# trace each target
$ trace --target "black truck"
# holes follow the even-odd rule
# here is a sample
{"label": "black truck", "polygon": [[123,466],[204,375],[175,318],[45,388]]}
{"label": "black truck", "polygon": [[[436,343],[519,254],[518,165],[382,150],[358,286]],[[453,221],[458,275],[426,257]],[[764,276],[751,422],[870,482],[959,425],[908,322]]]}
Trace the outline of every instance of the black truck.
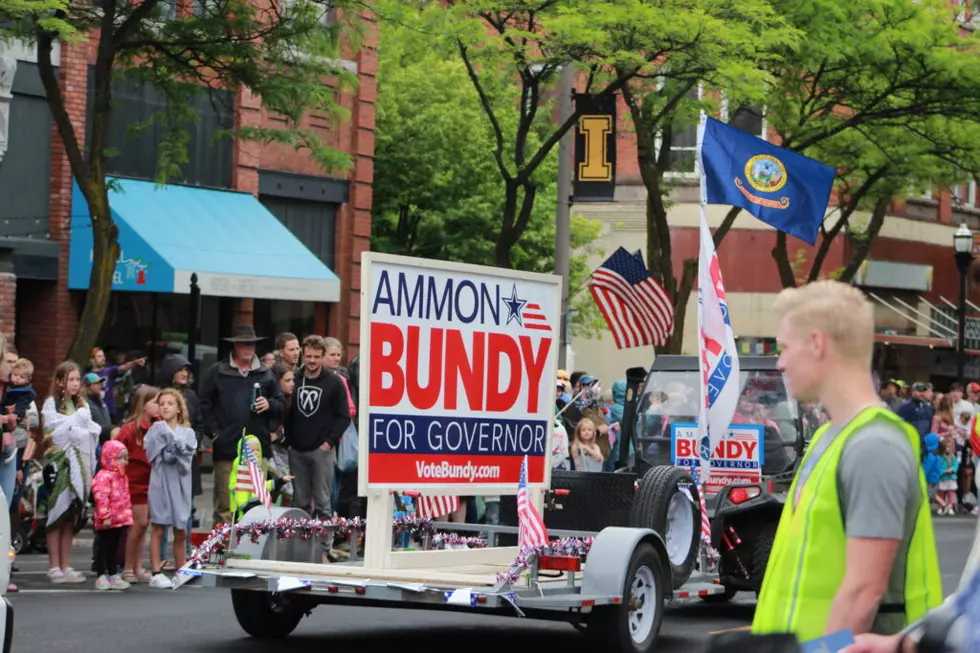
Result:
{"label": "black truck", "polygon": [[[688,469],[671,464],[671,426],[697,423],[699,394],[697,357],[659,355],[650,368],[627,369],[627,392],[616,473],[552,471],[551,492],[545,505],[544,520],[551,529],[598,531],[607,526],[650,527],[664,537],[670,561],[670,584],[676,589],[687,583],[700,560],[701,511],[698,491]],[[759,591],[783,505],[805,446],[823,418],[818,406],[802,406],[788,395],[783,377],[777,368],[775,356],[740,356],[740,396],[736,421],[763,426],[761,482],[731,484],[705,499],[711,526],[711,545],[719,554],[716,582],[724,586],[725,593],[701,596],[705,601],[724,601],[739,591]],[[513,497],[502,497],[501,515],[506,521],[516,515]]]}

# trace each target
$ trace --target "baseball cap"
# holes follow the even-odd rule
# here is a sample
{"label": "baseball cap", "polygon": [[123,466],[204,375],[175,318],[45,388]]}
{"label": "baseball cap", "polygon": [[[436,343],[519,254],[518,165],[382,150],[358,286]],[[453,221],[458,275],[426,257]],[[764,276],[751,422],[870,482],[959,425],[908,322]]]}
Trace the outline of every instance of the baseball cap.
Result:
{"label": "baseball cap", "polygon": [[911,388],[912,391],[917,392],[932,390],[932,384],[925,382],[915,382]]}
{"label": "baseball cap", "polygon": [[95,383],[101,383],[106,379],[93,372],[89,372],[82,377],[83,385],[89,385]]}
{"label": "baseball cap", "polygon": [[968,384],[968,391],[974,393],[980,393],[980,383],[974,382],[972,382]]}

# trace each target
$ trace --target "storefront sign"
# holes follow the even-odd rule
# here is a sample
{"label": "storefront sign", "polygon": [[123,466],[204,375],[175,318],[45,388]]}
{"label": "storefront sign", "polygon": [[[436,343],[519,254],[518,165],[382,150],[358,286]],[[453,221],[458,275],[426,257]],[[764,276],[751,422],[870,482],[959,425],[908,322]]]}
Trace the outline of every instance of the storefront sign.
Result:
{"label": "storefront sign", "polygon": [[[711,474],[707,483],[706,494],[711,495],[716,494],[725,486],[734,484],[759,482],[764,461],[763,441],[764,429],[763,425],[744,424],[730,425],[727,437],[721,441],[711,457]],[[671,462],[676,466],[692,469],[700,469],[700,460],[698,452],[697,424],[691,423],[671,424]]]}
{"label": "storefront sign", "polygon": [[366,402],[360,423],[360,476],[362,487],[472,490],[499,487],[506,493],[515,493],[523,459],[528,456],[528,483],[541,484],[549,481],[559,320],[560,277],[501,269],[366,253],[364,260],[361,341],[361,390]]}

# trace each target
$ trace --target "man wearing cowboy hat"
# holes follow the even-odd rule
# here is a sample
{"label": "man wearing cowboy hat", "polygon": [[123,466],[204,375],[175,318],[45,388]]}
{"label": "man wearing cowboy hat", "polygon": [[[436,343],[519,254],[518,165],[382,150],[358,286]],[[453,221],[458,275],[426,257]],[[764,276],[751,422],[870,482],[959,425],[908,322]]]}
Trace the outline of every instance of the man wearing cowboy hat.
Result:
{"label": "man wearing cowboy hat", "polygon": [[214,523],[229,523],[231,519],[229,480],[237,453],[238,443],[244,433],[255,435],[262,443],[264,459],[271,456],[270,432],[281,424],[284,413],[284,402],[274,371],[261,365],[256,353],[256,343],[265,338],[257,337],[252,326],[236,326],[232,336],[222,339],[233,344],[233,350],[228,360],[220,360],[207,370],[203,380],[200,398],[205,432],[215,437],[213,445],[214,491]]}

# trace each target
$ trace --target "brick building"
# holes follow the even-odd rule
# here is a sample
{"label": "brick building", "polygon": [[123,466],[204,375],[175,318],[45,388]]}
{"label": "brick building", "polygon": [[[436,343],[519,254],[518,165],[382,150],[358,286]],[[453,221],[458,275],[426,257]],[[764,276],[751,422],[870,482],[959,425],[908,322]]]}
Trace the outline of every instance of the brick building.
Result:
{"label": "brick building", "polygon": [[[955,322],[950,319],[959,295],[959,275],[954,261],[953,234],[962,222],[975,231],[980,229],[980,198],[975,182],[956,188],[893,201],[886,221],[854,283],[866,291],[876,301],[877,362],[881,376],[924,379],[931,378],[942,384],[955,377]],[[776,318],[771,309],[775,294],[782,288],[772,252],[776,231],[742,211],[718,249],[735,332],[743,353],[772,353],[775,348]],[[598,250],[608,253],[622,246],[633,252],[640,246],[646,256],[646,190],[640,178],[634,133],[627,109],[621,100],[616,110],[619,118],[615,201],[577,204],[572,210],[604,223]],[[673,170],[665,175],[671,184],[669,216],[675,277],[680,278],[684,259],[698,259],[699,181],[695,166],[696,126],[674,135],[671,142]],[[653,351],[642,349],[617,350],[609,335],[598,340],[573,339],[574,367],[596,373],[608,383],[622,376],[626,368],[652,361]],[[696,353],[697,299],[693,293],[685,316],[683,354]],[[849,243],[841,236],[832,245],[822,269],[824,275],[843,266],[850,256]],[[762,114],[748,110],[730,120],[742,129],[761,137],[769,136]],[[806,262],[802,270],[808,270],[815,248],[788,236],[790,261],[798,255]],[[980,318],[968,320],[966,348],[980,350]],[[729,207],[708,206],[708,220],[713,229],[720,225]],[[966,371],[968,378],[980,378],[980,364],[972,356]],[[980,295],[974,287],[970,300],[980,306]],[[975,305],[970,311],[980,313]]]}
{"label": "brick building", "polygon": [[[210,363],[234,322],[253,323],[258,333],[271,338],[259,347],[269,349],[277,332],[318,333],[339,337],[352,356],[358,345],[359,255],[370,247],[378,31],[367,14],[363,47],[341,63],[358,74],[358,88],[338,95],[350,118],[336,125],[314,112],[303,126],[319,132],[330,145],[350,154],[354,164],[347,177],[331,177],[306,154],[284,146],[211,139],[215,132],[232,126],[281,125],[279,117],[267,115],[250,92],[227,93],[216,102],[202,95],[196,110],[201,119],[190,129],[189,162],[162,190],[140,180],[153,180],[160,130],[152,128],[135,138],[127,134],[127,124],[143,121],[164,105],[162,95],[124,79],[113,82],[114,110],[109,144],[119,153],[107,162],[107,174],[121,179],[121,200],[110,200],[123,251],[118,262],[110,308],[99,344],[120,352],[139,350],[158,360],[167,344],[186,342],[190,329],[189,276],[192,271],[201,277],[201,294],[198,361]],[[1,52],[7,61],[17,60],[10,114],[10,143],[0,171],[0,273],[0,332],[36,363],[39,388],[44,388],[54,366],[64,357],[73,338],[90,268],[91,236],[83,237],[89,213],[73,182],[65,153],[47,109],[32,50],[15,46]],[[59,79],[76,133],[85,134],[95,42],[58,45],[54,54]],[[222,249],[219,256],[200,255],[209,265],[177,264],[179,249],[194,250]],[[254,226],[249,234],[213,238],[216,226],[232,222]],[[298,256],[310,278],[300,284],[289,271]],[[221,215],[225,203],[245,208],[246,215]],[[154,242],[161,227],[178,243]],[[236,240],[249,241],[250,251],[235,252]],[[236,268],[221,269],[222,262],[237,259]],[[140,262],[138,279],[133,273],[133,260]]]}

